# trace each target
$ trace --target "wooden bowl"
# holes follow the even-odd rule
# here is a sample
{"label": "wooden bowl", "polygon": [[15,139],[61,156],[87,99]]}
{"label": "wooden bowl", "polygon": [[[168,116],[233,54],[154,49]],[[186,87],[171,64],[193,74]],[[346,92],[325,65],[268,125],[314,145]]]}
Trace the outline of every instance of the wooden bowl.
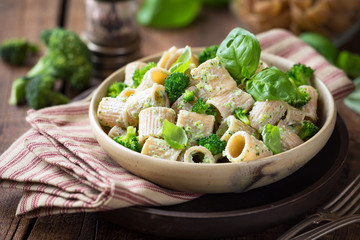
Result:
{"label": "wooden bowl", "polygon": [[[268,157],[248,162],[234,163],[224,163],[208,164],[190,163],[171,161],[150,157],[125,148],[110,138],[104,131],[99,122],[96,114],[99,102],[106,95],[108,87],[114,82],[124,80],[124,66],[109,76],[95,91],[90,104],[89,114],[90,124],[97,140],[110,157],[130,172],[138,176],[164,187],[180,191],[206,193],[216,193],[241,192],[267,185],[275,182],[288,176],[296,171],[303,166],[319,152],[324,146],[333,132],[336,120],[336,108],[334,100],[331,94],[323,82],[315,76],[312,79],[312,85],[318,90],[319,94],[318,112],[319,116],[319,125],[321,128],[317,134],[304,143],[288,151]],[[282,58],[263,53],[261,59],[269,65],[278,67],[281,70],[285,71],[292,67],[294,63]],[[139,60],[145,62],[153,61],[157,62],[163,53],[159,53]],[[193,52],[199,53],[202,48],[193,48]]]}

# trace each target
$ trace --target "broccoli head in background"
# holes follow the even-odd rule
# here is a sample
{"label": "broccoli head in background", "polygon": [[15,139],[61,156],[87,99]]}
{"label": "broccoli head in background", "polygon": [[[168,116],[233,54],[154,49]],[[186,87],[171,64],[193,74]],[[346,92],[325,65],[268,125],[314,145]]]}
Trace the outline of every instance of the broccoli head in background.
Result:
{"label": "broccoli head in background", "polygon": [[199,62],[200,64],[210,59],[212,59],[216,57],[216,54],[219,47],[219,45],[214,45],[210,46],[201,51],[199,55]]}
{"label": "broccoli head in background", "polygon": [[64,104],[69,102],[71,100],[61,93],[52,90],[55,83],[56,79],[49,75],[44,77],[38,76],[30,79],[26,86],[26,99],[28,103],[32,108],[37,109],[43,108],[47,106]]}
{"label": "broccoli head in background", "polygon": [[133,82],[134,88],[137,88],[141,83],[143,79],[143,78],[147,71],[148,71],[152,68],[156,66],[156,63],[154,62],[150,62],[145,66],[140,68],[135,70],[135,71],[132,78]]}
{"label": "broccoli head in background", "polygon": [[29,42],[25,39],[21,38],[16,38],[12,39],[9,39],[2,42],[0,48],[0,55],[4,61],[10,64],[15,65],[20,65],[24,64],[28,57],[35,54],[39,52],[39,47],[35,44]]}
{"label": "broccoli head in background", "polygon": [[214,155],[216,155],[223,152],[222,151],[225,149],[227,143],[225,142],[227,141],[220,140],[219,136],[218,136],[215,134],[211,134],[211,135],[207,137],[203,137],[198,140],[198,144],[205,147],[206,148]]}
{"label": "broccoli head in background", "polygon": [[238,108],[234,111],[233,115],[239,120],[248,125],[250,125],[250,122],[247,116],[247,111],[246,109]]}
{"label": "broccoli head in background", "polygon": [[286,73],[291,81],[295,82],[294,83],[297,87],[303,85],[309,85],[309,81],[310,77],[314,74],[314,70],[313,69],[302,64],[298,63],[299,64],[294,64],[292,68]]}
{"label": "broccoli head in background", "polygon": [[[24,77],[14,81],[11,93],[18,94],[9,98],[9,104],[16,105],[24,99],[29,100],[26,96],[31,94],[26,92],[28,91],[26,85],[35,78],[40,82],[42,78],[46,83],[43,85],[50,86],[49,79],[62,80],[66,83],[69,83],[71,87],[77,90],[83,90],[89,86],[92,73],[92,66],[90,59],[89,51],[85,43],[81,40],[77,34],[67,30],[59,28],[52,29],[43,31],[41,35],[41,39],[47,48],[47,52],[39,60],[28,73]],[[39,91],[36,97],[43,98],[41,97],[48,98],[42,95],[43,91]],[[29,105],[36,108],[40,106],[47,107],[42,104],[36,104],[33,106],[28,102]],[[49,105],[56,104],[51,102],[46,101]],[[36,102],[40,102],[43,100],[39,100]],[[35,85],[41,85],[40,83]],[[25,90],[18,88],[24,88]]]}

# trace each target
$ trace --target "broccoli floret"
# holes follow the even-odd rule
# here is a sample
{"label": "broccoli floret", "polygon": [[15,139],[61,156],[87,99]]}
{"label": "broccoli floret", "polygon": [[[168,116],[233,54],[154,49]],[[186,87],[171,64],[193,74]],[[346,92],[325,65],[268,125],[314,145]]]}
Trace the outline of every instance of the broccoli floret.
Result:
{"label": "broccoli floret", "polygon": [[178,72],[177,72],[170,74],[164,81],[165,90],[167,93],[170,100],[170,101],[174,102],[184,93],[186,88],[188,87],[190,83],[190,79],[189,78],[186,74]]}
{"label": "broccoli floret", "polygon": [[192,107],[191,111],[194,112],[198,113],[203,114],[213,115],[216,116],[216,112],[215,108],[211,105],[206,103],[202,98],[199,98],[194,104]]}
{"label": "broccoli floret", "polygon": [[314,71],[313,69],[304,65],[299,63],[300,64],[294,64],[292,68],[287,72],[287,74],[290,80],[297,86],[305,85],[309,85],[309,80],[312,75],[313,75]]}
{"label": "broccoli floret", "polygon": [[337,66],[342,69],[346,72],[348,76],[355,78],[359,76],[360,76],[360,55],[355,53],[351,53],[345,50],[340,52],[337,58],[336,63]]}
{"label": "broccoli floret", "polygon": [[182,94],[184,102],[186,102],[186,103],[194,101],[195,97],[195,95],[193,91],[185,90],[186,91]]}
{"label": "broccoli floret", "polygon": [[211,46],[210,46],[201,51],[199,55],[199,62],[200,64],[210,59],[212,59],[216,57],[216,55],[219,45],[213,45]]}
{"label": "broccoli floret", "polygon": [[211,134],[211,135],[207,137],[203,137],[198,140],[198,145],[204,146],[206,148],[214,155],[221,153],[225,148],[227,143],[224,141],[220,140],[219,136],[218,136],[215,134]]}
{"label": "broccoli floret", "polygon": [[142,148],[142,147],[138,141],[138,137],[136,135],[136,128],[135,128],[131,126],[127,127],[127,134],[124,136],[118,136],[114,138],[115,141],[125,147],[137,152],[141,152]]}
{"label": "broccoli floret", "polygon": [[303,121],[301,125],[299,126],[298,127],[298,134],[300,138],[304,140],[305,139],[311,138],[313,136],[319,131],[319,128],[313,123],[309,121]]}
{"label": "broccoli floret", "polygon": [[156,63],[154,62],[150,62],[145,66],[135,70],[133,76],[132,75],[133,84],[134,88],[137,88],[141,83],[146,72],[150,70],[152,68],[156,66]]}
{"label": "broccoli floret", "polygon": [[69,98],[62,94],[58,92],[53,91],[53,87],[55,83],[56,79],[50,76],[38,76],[28,80],[28,82],[26,85],[26,98],[27,102],[32,108],[37,109],[43,108],[47,106],[55,105],[64,104],[69,102]]}
{"label": "broccoli floret", "polygon": [[125,83],[121,82],[114,82],[108,89],[108,91],[107,96],[115,98],[127,87],[128,87]]}
{"label": "broccoli floret", "polygon": [[234,111],[233,115],[239,120],[248,125],[250,125],[249,119],[248,118],[246,114],[247,114],[247,110],[246,109],[238,108]]}
{"label": "broccoli floret", "polygon": [[38,45],[29,42],[25,39],[21,38],[16,38],[12,39],[8,39],[2,42],[0,48],[0,55],[4,61],[10,64],[15,65],[20,65],[24,64],[28,57],[35,54],[39,52],[39,48]]}
{"label": "broccoli floret", "polygon": [[[72,87],[78,90],[82,90],[89,86],[90,80],[92,73],[92,65],[89,59],[89,51],[85,43],[73,32],[59,28],[55,28],[50,30],[45,30],[41,35],[41,39],[47,48],[47,52],[27,74],[24,78],[25,80],[25,84],[16,84],[15,80],[12,89],[12,93],[21,92],[20,87],[26,87],[27,83],[31,81],[32,78],[45,78],[61,79],[66,82],[69,82]],[[9,101],[12,104],[17,104],[22,100],[15,96],[11,96]]]}

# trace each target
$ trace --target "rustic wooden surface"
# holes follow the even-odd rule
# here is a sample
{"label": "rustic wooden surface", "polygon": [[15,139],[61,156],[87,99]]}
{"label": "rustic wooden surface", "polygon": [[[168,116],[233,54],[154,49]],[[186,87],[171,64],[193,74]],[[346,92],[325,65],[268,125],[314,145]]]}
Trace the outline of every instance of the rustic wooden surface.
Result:
{"label": "rustic wooden surface", "polygon": [[[30,219],[18,219],[15,214],[18,202],[23,192],[16,190],[0,189],[0,239],[139,239],[158,239],[160,238],[128,230],[98,218],[92,213],[61,215]],[[240,25],[228,9],[218,9],[204,8],[196,21],[187,28],[176,30],[163,30],[147,28],[140,28],[142,41],[141,46],[142,56],[160,52],[172,46],[206,46],[220,42],[232,28]],[[39,35],[43,29],[55,27],[58,23],[60,0],[0,0],[0,42],[7,38],[24,37],[31,41],[40,43]],[[0,61],[0,154],[6,150],[17,138],[30,127],[25,120],[26,113],[29,108],[25,106],[9,106],[8,101],[12,80],[25,74],[34,62],[29,62],[27,66],[19,67],[12,67]],[[350,142],[349,147],[349,156],[342,176],[332,193],[336,193],[360,171],[360,127],[359,123],[360,117],[340,102],[337,110],[345,121],[349,131]],[[65,27],[80,34],[84,30],[85,22],[84,0],[69,0],[66,14]],[[238,237],[233,239],[275,239],[290,227],[295,222],[291,222],[257,233]],[[359,239],[360,233],[360,224],[353,224],[325,236],[321,239],[348,239],[352,240]],[[357,42],[360,36],[359,32],[355,37],[342,48],[347,49],[360,53],[360,46]]]}

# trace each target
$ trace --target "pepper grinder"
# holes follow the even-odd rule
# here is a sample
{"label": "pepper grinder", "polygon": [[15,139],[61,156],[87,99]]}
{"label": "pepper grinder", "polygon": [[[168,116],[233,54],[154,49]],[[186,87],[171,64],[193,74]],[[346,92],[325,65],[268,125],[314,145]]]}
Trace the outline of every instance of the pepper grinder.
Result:
{"label": "pepper grinder", "polygon": [[140,57],[140,38],[136,22],[137,0],[85,0],[86,6],[86,23],[84,37],[85,42],[86,42],[91,53],[91,58],[94,68],[94,76],[104,78],[122,66]]}

